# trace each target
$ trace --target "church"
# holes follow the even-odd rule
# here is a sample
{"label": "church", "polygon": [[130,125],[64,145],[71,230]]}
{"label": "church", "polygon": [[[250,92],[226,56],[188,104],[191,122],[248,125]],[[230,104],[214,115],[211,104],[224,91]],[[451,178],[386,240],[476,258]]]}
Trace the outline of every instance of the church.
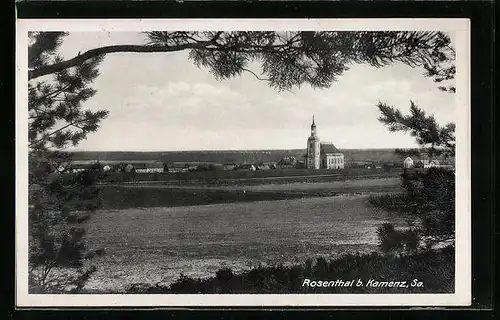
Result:
{"label": "church", "polygon": [[305,156],[305,165],[307,169],[344,169],[344,155],[331,143],[322,143],[317,135],[315,122],[313,117],[313,121],[311,127],[311,134],[307,141],[307,153]]}

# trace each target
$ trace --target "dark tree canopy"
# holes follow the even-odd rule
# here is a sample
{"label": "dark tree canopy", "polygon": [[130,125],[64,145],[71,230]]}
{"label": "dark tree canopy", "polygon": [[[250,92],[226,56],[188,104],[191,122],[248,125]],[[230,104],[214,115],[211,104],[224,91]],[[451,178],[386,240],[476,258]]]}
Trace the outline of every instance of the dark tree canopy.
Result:
{"label": "dark tree canopy", "polygon": [[[221,31],[205,32],[177,32],[155,31],[146,33],[148,42],[144,44],[118,45],[102,47],[90,50],[68,60],[60,60],[49,62],[40,55],[40,50],[36,45],[30,51],[30,63],[29,80],[79,65],[88,60],[116,52],[169,52],[189,50],[189,57],[196,65],[208,68],[217,79],[227,79],[249,71],[261,79],[266,79],[271,87],[281,90],[287,90],[307,83],[316,88],[324,88],[329,86],[351,65],[357,63],[367,63],[376,67],[380,67],[399,62],[415,67],[425,68],[427,76],[433,77],[437,82],[453,79],[455,52],[451,45],[450,37],[442,32],[404,31],[399,32],[391,31],[352,32],[344,31],[260,32],[225,32]],[[247,68],[253,60],[261,65],[260,76]],[[47,41],[54,43],[49,49],[55,48],[60,38],[52,34]]]}

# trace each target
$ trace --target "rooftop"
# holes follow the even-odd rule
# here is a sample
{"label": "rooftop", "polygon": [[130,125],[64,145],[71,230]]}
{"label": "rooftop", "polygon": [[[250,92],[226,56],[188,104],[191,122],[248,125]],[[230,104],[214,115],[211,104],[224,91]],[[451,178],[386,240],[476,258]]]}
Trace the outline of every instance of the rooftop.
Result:
{"label": "rooftop", "polygon": [[334,143],[322,143],[320,144],[321,152],[326,153],[340,153],[340,151],[332,144]]}

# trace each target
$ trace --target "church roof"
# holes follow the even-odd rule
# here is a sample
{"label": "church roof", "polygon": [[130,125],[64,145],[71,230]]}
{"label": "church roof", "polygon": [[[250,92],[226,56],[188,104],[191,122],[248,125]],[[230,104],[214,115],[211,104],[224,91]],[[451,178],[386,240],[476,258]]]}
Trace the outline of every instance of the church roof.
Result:
{"label": "church roof", "polygon": [[334,143],[322,143],[320,144],[321,152],[326,153],[337,153],[341,152],[332,144]]}

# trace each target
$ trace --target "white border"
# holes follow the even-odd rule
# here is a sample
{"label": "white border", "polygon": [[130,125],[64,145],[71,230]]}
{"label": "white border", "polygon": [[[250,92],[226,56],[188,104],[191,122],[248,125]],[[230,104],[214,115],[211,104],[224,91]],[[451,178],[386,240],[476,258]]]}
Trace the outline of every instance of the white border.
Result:
{"label": "white border", "polygon": [[[16,25],[16,93],[16,279],[16,306],[21,307],[106,307],[129,306],[133,307],[226,306],[416,306],[466,306],[471,304],[471,226],[470,141],[470,21],[466,19],[181,19],[134,19],[58,20],[54,19],[40,20],[28,20],[18,19]],[[207,294],[137,295],[118,294],[106,295],[41,295],[29,294],[27,281],[28,267],[27,178],[27,115],[27,31],[92,31],[96,32],[143,31],[150,30],[186,30],[195,31],[218,30],[226,31],[237,30],[278,30],[282,31],[315,30],[361,31],[372,30],[435,30],[455,32],[457,57],[456,94],[457,121],[456,170],[456,257],[455,294],[255,294]]]}

